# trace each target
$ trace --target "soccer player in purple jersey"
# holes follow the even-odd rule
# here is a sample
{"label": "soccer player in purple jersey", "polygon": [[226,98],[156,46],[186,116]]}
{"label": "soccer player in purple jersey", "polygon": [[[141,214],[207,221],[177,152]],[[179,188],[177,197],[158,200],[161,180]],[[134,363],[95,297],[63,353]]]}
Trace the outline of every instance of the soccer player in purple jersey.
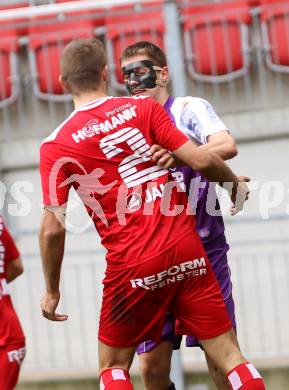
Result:
{"label": "soccer player in purple jersey", "polygon": [[[141,41],[127,47],[124,51],[121,58],[121,64],[128,92],[132,95],[148,95],[163,105],[177,127],[202,148],[216,153],[225,160],[232,158],[237,154],[236,143],[224,124],[207,101],[196,97],[182,97],[174,98],[170,96],[166,87],[169,75],[165,53],[159,47],[150,42]],[[188,167],[178,167],[175,174],[179,181],[183,180],[189,193],[190,184],[199,186],[198,200],[196,212],[197,228],[210,261],[221,288],[230,318],[236,330],[235,312],[229,268],[226,255],[229,248],[224,232],[224,223],[221,215],[210,215],[210,210],[219,210],[219,205],[215,191],[208,181],[197,172]],[[175,319],[168,313],[163,332],[163,341],[157,345],[155,342],[148,340],[139,345],[137,351],[140,357],[140,366],[144,382],[147,390],[176,389],[170,379],[170,371],[172,351],[180,348],[181,336],[176,336],[174,330]],[[210,374],[218,389],[223,390],[230,388],[225,377],[206,354],[206,358]],[[154,145],[154,158],[158,160],[159,164],[167,168],[172,166],[174,159],[167,151]],[[186,337],[186,345],[191,347],[200,345],[197,339],[192,335]]]}

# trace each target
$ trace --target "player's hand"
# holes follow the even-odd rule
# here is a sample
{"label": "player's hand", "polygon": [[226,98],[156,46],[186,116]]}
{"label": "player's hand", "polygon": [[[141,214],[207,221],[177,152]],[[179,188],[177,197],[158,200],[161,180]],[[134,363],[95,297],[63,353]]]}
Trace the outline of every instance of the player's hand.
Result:
{"label": "player's hand", "polygon": [[232,191],[231,198],[233,205],[231,208],[231,215],[235,215],[243,209],[244,204],[247,200],[249,197],[250,190],[247,184],[250,180],[250,178],[246,176],[239,176],[238,179],[238,186]]}
{"label": "player's hand", "polygon": [[165,169],[174,168],[177,166],[177,162],[174,156],[171,154],[165,149],[158,145],[153,145],[150,149],[151,156],[153,161],[154,161],[160,166]]}
{"label": "player's hand", "polygon": [[44,317],[52,321],[66,321],[68,318],[68,316],[63,314],[59,314],[55,313],[55,311],[58,305],[60,298],[60,292],[52,293],[45,292],[41,300],[41,308],[43,317]]}

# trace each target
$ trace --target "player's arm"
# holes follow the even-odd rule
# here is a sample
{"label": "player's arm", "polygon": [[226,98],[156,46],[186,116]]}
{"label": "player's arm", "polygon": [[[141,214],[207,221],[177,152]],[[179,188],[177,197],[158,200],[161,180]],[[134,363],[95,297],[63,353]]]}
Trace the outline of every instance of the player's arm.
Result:
{"label": "player's arm", "polygon": [[[164,149],[172,151],[174,156],[190,167],[201,172],[206,178],[212,181],[223,183],[225,182],[238,183],[238,178],[217,154],[208,150],[203,150],[197,146],[194,142],[188,140],[188,137],[184,135],[181,131],[177,129],[162,106],[158,103],[148,99],[146,103],[151,107],[151,115],[152,139],[154,143],[159,145]],[[152,160],[157,162],[157,157],[152,154]]]}
{"label": "player's arm", "polygon": [[[186,105],[182,114],[183,120],[183,125],[186,130],[188,137],[192,140],[196,140],[201,149],[213,152],[219,155],[224,160],[232,158],[237,155],[237,149],[235,141],[220,118],[215,112],[211,104],[203,99],[197,98],[193,98],[195,100]],[[173,160],[169,153],[159,147],[154,146],[153,151],[158,159],[158,164],[163,167],[167,168],[172,166],[174,167],[181,164],[177,161]]]}
{"label": "player's arm", "polygon": [[[249,180],[240,180],[233,172],[230,168],[216,153],[208,151],[204,151],[199,148],[191,141],[188,141],[173,152],[175,156],[193,169],[197,170],[205,177],[209,180],[214,182],[218,182],[226,188],[230,192],[230,196],[235,208],[232,213],[236,213],[242,209],[244,203],[248,196],[249,191],[245,181]],[[229,183],[229,188],[226,187],[225,183]]]}
{"label": "player's arm", "polygon": [[44,208],[41,224],[39,235],[39,243],[46,288],[48,293],[59,293],[60,274],[64,252],[65,238],[65,229],[60,222],[53,211]]}
{"label": "player's arm", "polygon": [[[198,147],[191,141],[187,141],[182,147],[174,151],[173,155],[158,145],[153,145],[150,150],[152,154],[152,159],[165,168],[171,168],[176,161],[181,165],[185,164],[198,171],[204,175],[208,180],[217,182],[221,185],[225,183],[232,183],[232,186],[229,185],[228,189],[234,206],[231,211],[234,215],[243,208],[243,203],[248,199],[249,190],[246,184],[250,179],[245,176],[236,177],[230,169],[224,162],[220,156],[214,150],[218,148],[219,153],[222,149],[222,153],[230,153],[229,147],[227,148],[216,144],[213,146],[211,151],[209,147]],[[238,202],[237,199],[237,190],[238,192]],[[208,144],[203,145],[207,146]]]}
{"label": "player's arm", "polygon": [[[248,188],[245,182],[239,182],[238,178],[217,154],[209,151],[202,150],[191,141],[188,141],[186,136],[179,131],[173,124],[162,106],[155,102],[149,102],[150,105],[154,104],[153,114],[151,117],[153,130],[152,135],[154,140],[165,149],[173,151],[174,155],[185,164],[196,170],[200,171],[208,180],[221,183],[219,184],[230,183],[231,188],[229,188],[231,199],[235,207],[234,213],[241,210],[249,192]],[[239,185],[238,200],[237,197],[238,184]],[[156,161],[155,157],[151,156],[153,160]]]}
{"label": "player's arm", "polygon": [[199,149],[192,141],[188,141],[173,152],[176,157],[191,168],[200,172],[209,180],[221,183],[227,182],[238,183],[238,178],[232,171],[217,154],[211,151],[203,150]]}
{"label": "player's arm", "polygon": [[199,146],[201,150],[213,152],[220,156],[223,160],[227,160],[235,157],[238,153],[238,152],[235,140],[227,130],[223,130],[208,136],[207,139],[207,143],[203,145]]}
{"label": "player's arm", "polygon": [[8,283],[12,282],[14,280],[24,272],[24,269],[21,258],[19,256],[11,261],[8,262],[6,268],[6,279]]}
{"label": "player's arm", "polygon": [[52,144],[46,142],[42,144],[40,151],[40,169],[44,208],[39,235],[39,241],[45,285],[45,290],[41,302],[42,315],[46,318],[53,321],[63,321],[67,319],[67,315],[57,314],[55,311],[58,305],[60,298],[60,289],[59,291],[61,269],[64,252],[65,238],[65,210],[68,199],[70,185],[64,186],[60,185],[67,179],[67,174],[61,154],[58,150],[56,144]]}
{"label": "player's arm", "polygon": [[[224,160],[230,159],[236,156],[238,152],[236,144],[234,139],[226,129],[222,131],[218,132],[211,135],[207,137],[207,143],[199,146],[200,150],[214,152]],[[166,169],[176,167],[182,165],[182,162],[179,160],[171,153],[165,149],[158,145],[153,145],[150,150],[153,156],[155,161],[162,167]]]}
{"label": "player's arm", "polygon": [[53,211],[50,209],[44,209],[41,224],[39,235],[39,241],[43,272],[45,281],[45,286],[46,290],[42,299],[41,305],[43,316],[52,321],[63,321],[67,319],[67,315],[56,314],[55,311],[60,299],[60,289],[59,291],[61,268],[63,259],[65,242],[65,233],[66,231],[62,221],[58,216],[62,214],[61,210],[54,209]]}
{"label": "player's arm", "polygon": [[[207,139],[207,143],[199,146],[200,149],[206,151],[214,152],[224,160],[230,159],[234,157],[238,154],[236,143],[234,139],[228,131],[224,129],[208,136]],[[162,167],[167,169],[181,165],[181,162],[165,149],[158,145],[153,145],[150,150],[153,156],[155,161]]]}
{"label": "player's arm", "polygon": [[206,100],[198,98],[194,98],[191,102],[187,104],[183,112],[184,126],[190,139],[195,139],[200,146],[201,149],[213,152],[219,155],[224,160],[226,160],[235,157],[237,153],[237,149],[235,141],[229,132],[226,126],[221,119],[216,113],[212,105]]}

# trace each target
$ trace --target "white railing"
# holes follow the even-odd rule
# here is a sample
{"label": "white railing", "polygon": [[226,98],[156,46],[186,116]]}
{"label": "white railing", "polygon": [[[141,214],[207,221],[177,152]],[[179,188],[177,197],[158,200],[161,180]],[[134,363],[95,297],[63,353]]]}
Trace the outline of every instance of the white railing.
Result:
{"label": "white railing", "polygon": [[9,9],[0,11],[0,23],[5,21],[21,19],[26,18],[31,18],[43,16],[55,15],[56,13],[60,13],[80,11],[89,11],[97,9],[111,9],[109,8],[125,5],[135,5],[138,3],[142,4],[149,3],[153,3],[159,1],[157,0],[91,0],[83,0],[79,1],[74,1],[62,3],[48,4],[26,7],[22,7],[18,9]]}

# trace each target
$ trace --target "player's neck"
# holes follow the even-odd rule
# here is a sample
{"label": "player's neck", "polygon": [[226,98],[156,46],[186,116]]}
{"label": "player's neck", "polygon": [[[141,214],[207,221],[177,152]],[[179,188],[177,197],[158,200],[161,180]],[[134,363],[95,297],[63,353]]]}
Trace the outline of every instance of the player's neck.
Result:
{"label": "player's neck", "polygon": [[166,102],[169,96],[169,94],[167,90],[165,88],[164,91],[163,89],[159,95],[156,100],[162,105],[164,105]]}
{"label": "player's neck", "polygon": [[100,98],[106,97],[107,95],[105,91],[101,90],[97,91],[94,91],[85,93],[78,96],[74,96],[73,98],[75,109],[79,108],[79,107],[94,101]]}

